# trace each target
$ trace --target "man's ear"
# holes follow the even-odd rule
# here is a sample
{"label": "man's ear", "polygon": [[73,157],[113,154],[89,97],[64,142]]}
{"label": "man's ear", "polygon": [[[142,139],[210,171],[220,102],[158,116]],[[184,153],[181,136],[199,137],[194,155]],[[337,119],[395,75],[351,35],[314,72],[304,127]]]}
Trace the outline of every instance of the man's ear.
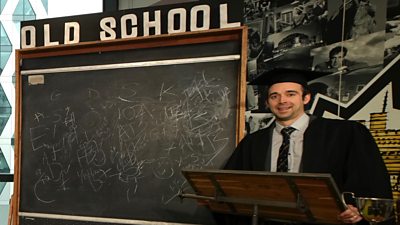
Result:
{"label": "man's ear", "polygon": [[310,102],[311,98],[311,94],[307,94],[303,97],[303,101],[304,105],[306,105]]}

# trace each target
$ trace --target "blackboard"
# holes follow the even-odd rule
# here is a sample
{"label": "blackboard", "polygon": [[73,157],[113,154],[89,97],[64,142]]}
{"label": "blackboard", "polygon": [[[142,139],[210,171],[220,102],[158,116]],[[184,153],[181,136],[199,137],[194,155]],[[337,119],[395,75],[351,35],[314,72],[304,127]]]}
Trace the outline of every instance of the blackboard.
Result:
{"label": "blackboard", "polygon": [[[209,224],[214,223],[208,210],[191,200],[180,200],[178,193],[189,186],[181,173],[181,169],[220,168],[234,148],[237,141],[238,109],[240,105],[242,59],[229,57],[242,54],[242,42],[229,40],[172,46],[111,51],[86,52],[48,57],[35,57],[22,60],[19,79],[20,91],[20,159],[19,212],[80,216],[100,218],[115,218],[150,221]],[[149,66],[126,66],[126,63],[159,61],[160,64]],[[227,59],[215,60],[213,56],[228,56]],[[164,65],[162,60],[178,60]],[[21,224],[28,224],[31,220],[21,219]],[[202,61],[205,56],[211,60]],[[189,63],[181,60],[190,59]]]}

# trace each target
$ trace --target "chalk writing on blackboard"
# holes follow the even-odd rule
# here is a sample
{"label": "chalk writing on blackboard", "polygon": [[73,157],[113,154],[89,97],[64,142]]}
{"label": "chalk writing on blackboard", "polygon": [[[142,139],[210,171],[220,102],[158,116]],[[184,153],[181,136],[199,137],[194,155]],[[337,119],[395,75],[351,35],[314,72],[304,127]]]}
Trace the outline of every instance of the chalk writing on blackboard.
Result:
{"label": "chalk writing on blackboard", "polygon": [[[187,184],[180,172],[182,168],[215,168],[220,166],[222,159],[215,159],[234,148],[235,94],[236,84],[223,77],[235,62],[217,63],[207,63],[207,69],[199,69],[188,76],[184,65],[149,68],[147,72],[153,74],[167,74],[160,77],[155,76],[151,78],[140,75],[137,69],[121,69],[113,72],[113,79],[109,79],[105,71],[74,72],[72,76],[67,73],[45,76],[44,84],[27,86],[31,105],[25,107],[24,146],[29,153],[29,159],[23,160],[23,165],[29,169],[30,177],[23,188],[28,190],[24,194],[33,193],[33,197],[28,198],[35,207],[50,209],[55,205],[78,201],[85,205],[99,204],[112,205],[119,204],[127,206],[125,210],[129,211],[129,206],[145,200],[157,205],[167,205],[172,201],[176,201],[180,190]],[[179,70],[181,75],[168,75],[170,70]],[[79,77],[80,82],[77,86],[69,77]],[[74,213],[74,209],[67,209],[67,213]],[[109,206],[103,206],[107,212]]]}

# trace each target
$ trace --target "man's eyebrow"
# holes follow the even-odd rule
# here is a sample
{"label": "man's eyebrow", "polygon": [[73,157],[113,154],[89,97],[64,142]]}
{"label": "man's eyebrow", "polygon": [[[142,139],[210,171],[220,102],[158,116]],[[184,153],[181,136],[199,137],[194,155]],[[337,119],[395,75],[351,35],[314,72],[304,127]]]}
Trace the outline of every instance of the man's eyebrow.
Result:
{"label": "man's eyebrow", "polygon": [[268,96],[277,95],[278,95],[278,92],[272,92],[268,94]]}
{"label": "man's eyebrow", "polygon": [[[298,93],[300,92],[296,90],[292,90],[290,89],[288,90],[287,90],[283,93]],[[275,95],[279,95],[279,93],[277,92],[272,92],[268,94],[268,96]]]}

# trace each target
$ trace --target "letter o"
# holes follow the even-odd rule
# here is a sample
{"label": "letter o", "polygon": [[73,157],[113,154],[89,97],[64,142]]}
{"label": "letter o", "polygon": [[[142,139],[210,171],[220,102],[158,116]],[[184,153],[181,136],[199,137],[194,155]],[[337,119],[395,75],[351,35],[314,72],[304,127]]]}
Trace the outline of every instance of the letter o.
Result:
{"label": "letter o", "polygon": [[[25,26],[21,28],[21,47],[22,49],[27,48],[32,48],[36,47],[36,30],[34,26]],[[29,36],[30,42],[28,45],[27,41],[27,37],[28,37],[27,33],[31,34]]]}
{"label": "letter o", "polygon": [[[191,10],[191,14],[190,29],[191,31],[195,31],[208,30],[210,27],[210,6],[206,5],[200,5],[193,7]],[[204,17],[202,22],[203,26],[202,27],[198,27],[197,24],[197,15],[201,12],[203,12]]]}
{"label": "letter o", "polygon": [[[183,8],[176,8],[178,9],[173,9],[168,12],[168,33],[178,33],[185,32],[186,30],[186,10]],[[179,16],[179,26],[176,30],[174,26],[174,24],[175,26],[175,16]]]}

